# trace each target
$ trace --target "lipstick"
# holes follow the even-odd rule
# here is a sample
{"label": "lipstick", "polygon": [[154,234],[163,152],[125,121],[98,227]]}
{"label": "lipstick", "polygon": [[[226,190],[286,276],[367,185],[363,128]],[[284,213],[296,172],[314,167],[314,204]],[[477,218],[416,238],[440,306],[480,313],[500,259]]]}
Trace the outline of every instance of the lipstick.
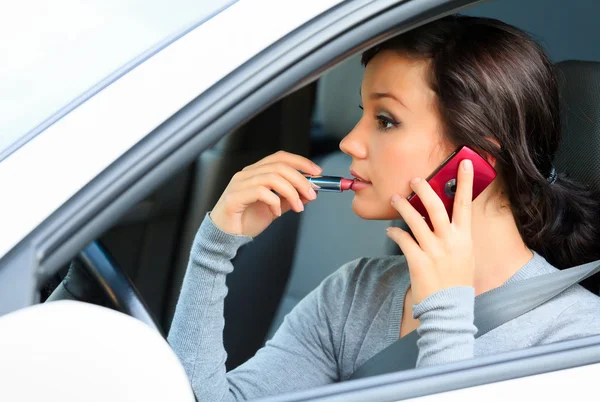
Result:
{"label": "lipstick", "polygon": [[315,191],[332,192],[340,192],[344,191],[351,190],[355,180],[336,176],[306,176],[309,181],[314,184],[320,187]]}

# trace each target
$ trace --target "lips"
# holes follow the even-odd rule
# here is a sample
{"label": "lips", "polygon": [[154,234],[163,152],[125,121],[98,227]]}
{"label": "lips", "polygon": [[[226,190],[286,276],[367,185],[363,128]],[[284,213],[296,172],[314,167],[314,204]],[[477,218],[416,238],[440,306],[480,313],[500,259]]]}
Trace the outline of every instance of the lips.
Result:
{"label": "lips", "polygon": [[355,177],[355,178],[361,182],[362,182],[366,183],[371,184],[370,182],[359,175],[352,169],[350,169],[350,174]]}
{"label": "lips", "polygon": [[352,169],[350,169],[350,171],[351,175],[355,177],[355,180],[352,186],[352,190],[356,192],[368,187],[372,185],[372,183],[368,181],[359,175]]}

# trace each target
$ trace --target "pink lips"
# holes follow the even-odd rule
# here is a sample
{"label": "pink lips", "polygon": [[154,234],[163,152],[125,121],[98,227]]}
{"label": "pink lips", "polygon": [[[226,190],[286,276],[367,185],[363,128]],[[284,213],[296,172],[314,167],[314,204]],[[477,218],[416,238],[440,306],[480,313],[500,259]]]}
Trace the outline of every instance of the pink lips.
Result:
{"label": "pink lips", "polygon": [[359,180],[354,180],[351,189],[354,191],[359,191],[368,187],[371,186],[371,183],[364,182]]}
{"label": "pink lips", "polygon": [[373,184],[369,182],[364,179],[360,176],[352,169],[350,169],[350,171],[351,175],[355,177],[357,179],[354,179],[351,188],[354,191],[359,191],[368,187],[372,185]]}

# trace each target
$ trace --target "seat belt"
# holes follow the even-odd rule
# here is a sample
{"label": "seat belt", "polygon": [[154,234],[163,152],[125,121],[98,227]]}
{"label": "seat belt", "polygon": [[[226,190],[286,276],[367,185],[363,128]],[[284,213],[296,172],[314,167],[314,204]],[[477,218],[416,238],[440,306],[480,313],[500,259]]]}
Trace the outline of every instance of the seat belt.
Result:
{"label": "seat belt", "polygon": [[[498,327],[538,307],[570,287],[600,271],[600,260],[575,267],[533,277],[498,287],[475,297],[474,312],[474,323],[478,331],[474,336],[477,338]],[[396,341],[371,358],[362,365],[351,375],[349,379],[356,379],[415,368],[419,352],[417,344],[419,337],[416,330]]]}

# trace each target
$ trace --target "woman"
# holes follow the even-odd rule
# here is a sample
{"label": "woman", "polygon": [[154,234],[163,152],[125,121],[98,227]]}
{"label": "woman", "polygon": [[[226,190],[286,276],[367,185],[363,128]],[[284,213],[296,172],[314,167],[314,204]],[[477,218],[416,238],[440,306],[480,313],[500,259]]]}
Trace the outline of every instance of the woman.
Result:
{"label": "woman", "polygon": [[[502,285],[598,259],[599,226],[596,199],[587,189],[555,173],[551,163],[560,138],[557,83],[552,64],[540,48],[522,31],[495,20],[453,16],[430,23],[384,43],[362,55],[365,72],[361,87],[363,117],[339,146],[352,157],[352,172],[370,184],[357,191],[352,204],[355,213],[365,219],[405,219],[415,238],[398,228],[389,228],[387,233],[401,248],[405,257],[364,258],[347,263],[299,303],[288,316],[272,340],[246,363],[226,375],[222,340],[225,275],[233,270],[231,262],[238,248],[262,232],[275,219],[289,209],[300,213],[317,195],[301,172],[318,175],[322,170],[304,157],[283,153],[273,154],[236,174],[197,234],[169,339],[187,371],[199,400],[241,400],[321,385],[349,378],[354,370],[392,342],[416,329],[419,335],[418,368],[600,333],[600,298],[577,285],[539,307],[475,339],[473,316],[474,296]],[[499,174],[496,179],[474,202],[470,202],[473,170],[471,161],[461,162],[454,214],[450,219],[436,194],[424,179],[459,145],[466,145],[483,155]],[[433,225],[433,232],[405,198],[414,191],[424,201]]]}

